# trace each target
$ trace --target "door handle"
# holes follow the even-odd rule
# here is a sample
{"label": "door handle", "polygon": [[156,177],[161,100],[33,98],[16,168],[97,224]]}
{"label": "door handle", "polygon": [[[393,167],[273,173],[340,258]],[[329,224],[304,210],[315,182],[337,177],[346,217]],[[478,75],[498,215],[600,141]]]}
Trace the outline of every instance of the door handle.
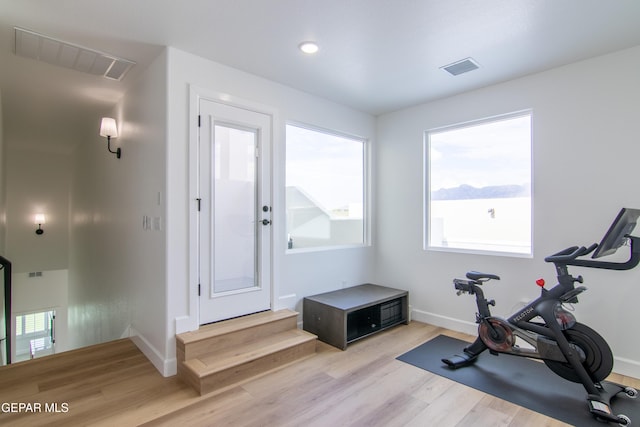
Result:
{"label": "door handle", "polygon": [[268,225],[272,222],[271,221],[267,219],[263,219],[261,222],[264,226]]}

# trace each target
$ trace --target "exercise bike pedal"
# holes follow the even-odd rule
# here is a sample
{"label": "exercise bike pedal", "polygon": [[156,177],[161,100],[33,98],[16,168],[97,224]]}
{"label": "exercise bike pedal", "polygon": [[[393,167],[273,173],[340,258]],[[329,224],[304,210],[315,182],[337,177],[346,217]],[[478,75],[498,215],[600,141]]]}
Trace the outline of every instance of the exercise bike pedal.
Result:
{"label": "exercise bike pedal", "polygon": [[457,354],[450,357],[441,359],[442,362],[446,364],[450,369],[455,369],[473,364],[476,360],[478,356],[473,356],[466,353],[462,355]]}

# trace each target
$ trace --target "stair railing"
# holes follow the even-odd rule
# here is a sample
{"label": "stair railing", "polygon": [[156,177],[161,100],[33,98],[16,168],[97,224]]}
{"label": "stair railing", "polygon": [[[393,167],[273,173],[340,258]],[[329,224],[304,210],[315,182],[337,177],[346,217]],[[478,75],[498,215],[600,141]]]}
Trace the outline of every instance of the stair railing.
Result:
{"label": "stair railing", "polygon": [[11,306],[12,299],[11,276],[11,262],[2,256],[0,256],[0,268],[4,273],[4,301],[5,323],[5,335],[4,339],[6,348],[6,357],[7,365],[11,363],[12,346],[11,345],[12,338],[11,327],[12,323]]}

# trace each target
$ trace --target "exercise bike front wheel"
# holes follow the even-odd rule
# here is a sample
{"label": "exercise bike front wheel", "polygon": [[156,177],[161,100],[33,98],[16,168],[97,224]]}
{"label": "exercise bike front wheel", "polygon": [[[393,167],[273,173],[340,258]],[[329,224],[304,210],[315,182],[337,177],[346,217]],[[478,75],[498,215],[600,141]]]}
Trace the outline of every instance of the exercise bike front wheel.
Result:
{"label": "exercise bike front wheel", "polygon": [[[599,382],[608,377],[612,370],[613,366],[613,354],[609,346],[606,342],[597,332],[585,325],[577,322],[573,327],[563,331],[569,343],[578,347],[585,353],[585,359],[583,365],[594,381]],[[555,373],[565,379],[577,383],[581,383],[579,376],[569,362],[563,362],[548,360],[544,360],[544,363]]]}

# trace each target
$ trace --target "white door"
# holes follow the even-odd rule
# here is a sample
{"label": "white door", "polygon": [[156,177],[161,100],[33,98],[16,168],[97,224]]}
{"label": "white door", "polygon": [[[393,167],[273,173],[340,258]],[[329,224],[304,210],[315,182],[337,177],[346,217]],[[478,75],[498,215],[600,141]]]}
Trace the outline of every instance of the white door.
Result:
{"label": "white door", "polygon": [[270,256],[271,223],[270,152],[272,119],[269,115],[209,100],[201,99],[199,103],[200,124],[199,145],[199,263],[200,285],[200,325],[269,309],[271,305]]}

